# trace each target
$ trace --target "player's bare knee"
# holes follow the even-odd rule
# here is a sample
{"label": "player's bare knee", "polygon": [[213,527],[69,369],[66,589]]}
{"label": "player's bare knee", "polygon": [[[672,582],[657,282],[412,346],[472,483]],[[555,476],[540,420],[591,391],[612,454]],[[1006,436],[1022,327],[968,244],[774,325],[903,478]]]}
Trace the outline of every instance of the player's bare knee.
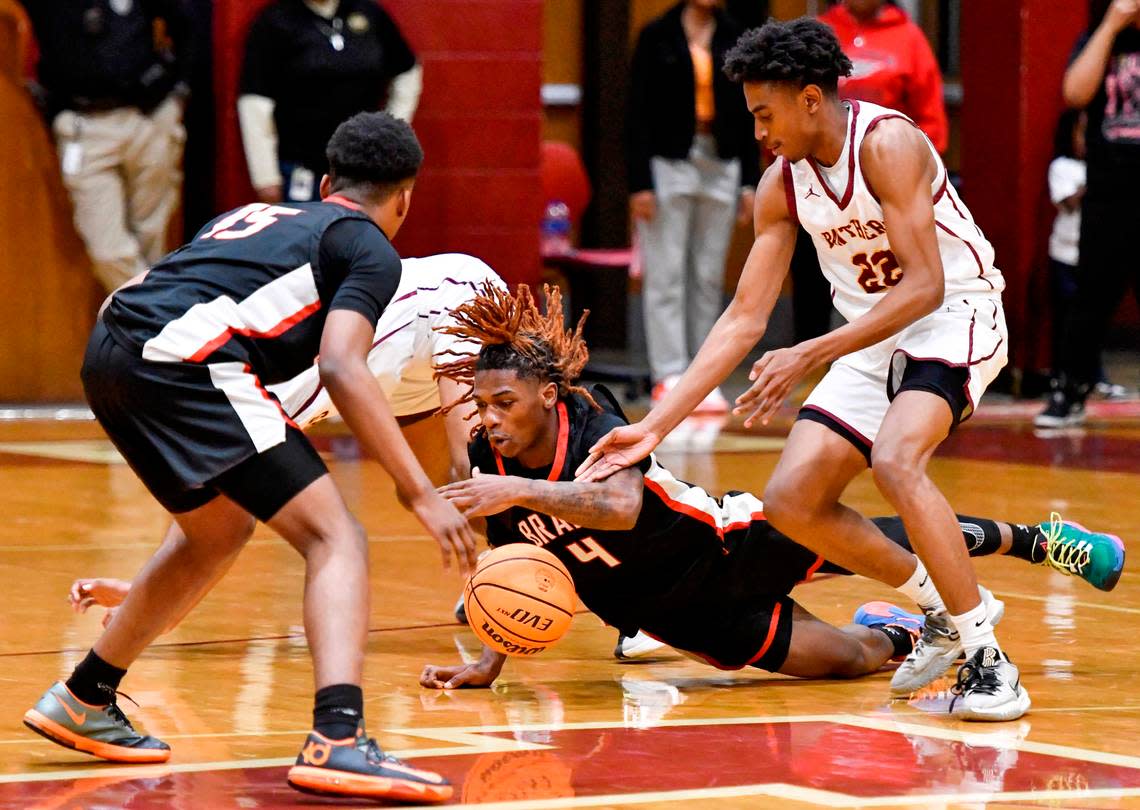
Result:
{"label": "player's bare knee", "polygon": [[765,516],[773,526],[785,533],[794,533],[799,529],[808,527],[811,523],[814,510],[809,499],[805,497],[801,488],[778,481],[772,480],[766,487],[763,498]]}
{"label": "player's bare knee", "polygon": [[836,655],[831,676],[837,678],[856,678],[867,674],[878,668],[879,664],[873,661],[870,652],[862,642],[855,638],[844,633],[847,638],[841,648],[836,651]]}
{"label": "player's bare knee", "polygon": [[901,494],[917,486],[923,475],[923,469],[919,458],[914,454],[899,446],[886,445],[881,448],[877,444],[872,452],[872,476],[881,491]]}

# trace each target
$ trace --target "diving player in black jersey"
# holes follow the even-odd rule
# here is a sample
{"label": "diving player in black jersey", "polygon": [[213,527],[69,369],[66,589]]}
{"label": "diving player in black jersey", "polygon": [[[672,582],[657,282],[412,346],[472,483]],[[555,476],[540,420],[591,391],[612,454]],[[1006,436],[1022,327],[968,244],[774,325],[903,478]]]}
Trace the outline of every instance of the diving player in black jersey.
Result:
{"label": "diving player in black jersey", "polygon": [[138,575],[116,616],[67,681],[55,684],[24,717],[26,726],[61,745],[119,762],[162,762],[169,758],[169,745],[134,730],[116,703],[116,689],[131,664],[158,634],[214,584],[261,520],[294,546],[305,559],[305,627],[316,676],[314,727],[287,778],[296,789],[345,795],[435,801],[449,799],[453,788],[438,774],[411,768],[386,755],[364,733],[361,683],[369,610],[368,551],[364,530],[349,513],[321,458],[264,385],[285,381],[313,364],[319,351],[320,380],[365,451],[385,467],[417,517],[443,549],[445,566],[453,552],[465,570],[474,562],[474,540],[466,519],[436,491],[411,452],[367,362],[376,324],[401,280],[400,258],[390,243],[406,216],[423,153],[410,126],[384,113],[362,113],[341,124],[328,144],[329,173],[321,181],[322,202],[291,205],[252,204],[215,219],[188,244],[112,294],[90,339],[82,373],[88,402],[109,437],[149,490],[175,518],[166,541]]}
{"label": "diving player in black jersey", "polygon": [[[868,617],[863,624],[838,629],[815,618],[787,596],[794,586],[818,572],[847,573],[779,533],[763,518],[763,505],[748,493],[730,492],[718,500],[700,488],[676,479],[652,457],[601,482],[574,482],[574,471],[596,439],[626,421],[613,397],[600,385],[588,390],[574,384],[588,357],[580,331],[564,331],[558,294],[549,295],[548,316],[541,314],[524,286],[516,296],[491,290],[453,313],[455,333],[483,345],[478,356],[438,367],[438,373],[468,384],[482,423],[468,450],[474,477],[442,487],[440,491],[469,517],[486,517],[490,545],[529,541],[552,552],[568,567],[582,602],[602,619],[628,635],[642,629],[670,645],[725,670],[751,666],[802,677],[854,677],[875,671],[891,658],[909,653],[922,618]],[[1032,562],[1061,557],[1049,548],[1048,530],[960,516],[965,542],[975,556],[1007,551]],[[497,678],[506,657],[488,648],[473,665],[427,666],[420,677],[425,687],[488,686]],[[898,545],[909,548],[900,519],[882,518],[875,521]],[[1112,553],[1109,536],[1089,534],[1098,555]],[[986,599],[1000,615],[1001,604],[986,592]]]}

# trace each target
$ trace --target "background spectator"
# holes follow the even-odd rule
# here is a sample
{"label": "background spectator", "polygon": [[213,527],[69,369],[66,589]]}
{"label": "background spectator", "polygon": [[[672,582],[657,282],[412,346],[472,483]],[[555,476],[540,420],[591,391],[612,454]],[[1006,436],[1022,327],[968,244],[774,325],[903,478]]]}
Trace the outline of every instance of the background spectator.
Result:
{"label": "background spectator", "polygon": [[247,39],[238,103],[239,119],[251,182],[263,202],[316,200],[318,183],[326,170],[325,146],[338,124],[357,112],[382,108],[407,121],[414,115],[422,88],[422,72],[411,49],[389,15],[372,0],[278,0],[258,14]]}
{"label": "background spectator", "polygon": [[841,78],[839,88],[841,97],[863,100],[898,110],[913,119],[932,141],[939,152],[944,153],[948,147],[949,131],[943,99],[942,79],[937,60],[923,31],[897,6],[885,0],[844,0],[819,17],[834,29],[844,51],[854,65],[852,76]]}
{"label": "background spectator", "polygon": [[[182,148],[186,137],[182,119],[193,61],[193,39],[189,17],[180,0],[23,0],[39,44],[40,58],[37,73],[60,158],[63,179],[73,201],[75,226],[86,246],[98,279],[110,291],[153,264],[166,252],[167,226],[180,198]],[[156,43],[156,22],[161,18],[168,42]]]}
{"label": "background spectator", "polygon": [[[647,346],[654,381],[654,401],[659,400],[685,369],[722,311],[725,262],[735,220],[749,220],[760,169],[751,116],[741,99],[740,92],[722,73],[725,52],[735,44],[740,32],[714,0],[686,0],[644,26],[634,52],[627,129],[632,216],[636,221],[644,265],[643,295]],[[726,411],[727,403],[717,390],[701,406],[706,411]]]}
{"label": "background spectator", "polygon": [[1063,98],[1069,107],[1087,109],[1086,151],[1087,188],[1081,203],[1078,280],[1076,293],[1067,313],[1060,349],[1059,374],[1046,409],[1034,419],[1038,427],[1062,427],[1083,423],[1085,416],[1084,402],[1096,379],[1106,332],[1113,315],[1129,286],[1140,297],[1140,263],[1137,259],[1134,235],[1140,212],[1136,189],[1140,181],[1140,0],[1114,0],[1095,17],[1096,25],[1080,37],[1063,81]]}

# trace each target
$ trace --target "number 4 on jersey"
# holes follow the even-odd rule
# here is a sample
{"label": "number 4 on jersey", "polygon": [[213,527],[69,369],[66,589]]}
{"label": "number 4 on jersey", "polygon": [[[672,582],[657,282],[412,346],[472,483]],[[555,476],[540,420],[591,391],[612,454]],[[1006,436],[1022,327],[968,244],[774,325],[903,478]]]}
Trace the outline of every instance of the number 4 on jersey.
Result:
{"label": "number 4 on jersey", "polygon": [[620,561],[607,551],[590,535],[579,540],[569,543],[566,548],[582,563],[586,563],[599,558],[610,568],[620,565]]}
{"label": "number 4 on jersey", "polygon": [[[230,240],[246,238],[277,222],[280,216],[295,216],[303,212],[301,210],[263,203],[253,203],[242,208],[220,220],[206,233],[201,236],[202,239],[215,239]],[[233,227],[242,223],[248,226],[243,228]]]}

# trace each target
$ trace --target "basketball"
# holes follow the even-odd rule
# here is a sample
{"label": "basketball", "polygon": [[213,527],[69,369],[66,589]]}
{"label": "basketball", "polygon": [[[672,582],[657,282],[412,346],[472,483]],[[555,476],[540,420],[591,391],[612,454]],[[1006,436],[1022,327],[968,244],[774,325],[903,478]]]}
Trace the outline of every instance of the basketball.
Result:
{"label": "basketball", "polygon": [[493,550],[482,558],[467,584],[464,593],[465,610],[471,628],[484,644],[496,651],[511,656],[532,656],[547,649],[564,636],[570,625],[576,603],[576,594],[572,578],[563,564],[549,551],[525,543],[512,543]]}

